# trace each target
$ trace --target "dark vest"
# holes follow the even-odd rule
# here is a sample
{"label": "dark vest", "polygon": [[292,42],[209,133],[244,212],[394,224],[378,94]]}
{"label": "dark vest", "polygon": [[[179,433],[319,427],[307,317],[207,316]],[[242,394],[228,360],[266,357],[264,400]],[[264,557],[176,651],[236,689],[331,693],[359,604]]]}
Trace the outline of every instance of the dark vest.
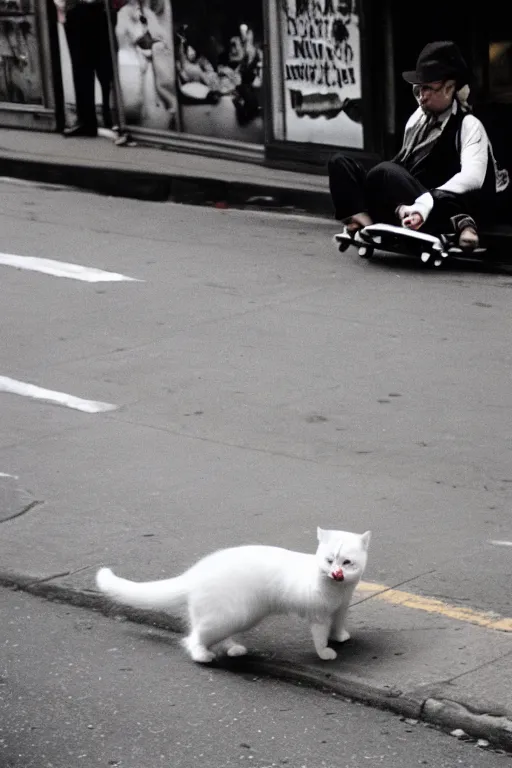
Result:
{"label": "dark vest", "polygon": [[[460,155],[461,140],[460,136],[462,123],[467,114],[459,107],[456,113],[451,115],[440,136],[433,144],[428,154],[416,160],[412,156],[403,160],[397,155],[394,161],[406,168],[427,189],[432,190],[444,184],[453,176],[461,170]],[[495,196],[496,184],[494,165],[491,153],[489,150],[487,170],[483,186],[480,190],[469,193],[470,196],[480,200]]]}

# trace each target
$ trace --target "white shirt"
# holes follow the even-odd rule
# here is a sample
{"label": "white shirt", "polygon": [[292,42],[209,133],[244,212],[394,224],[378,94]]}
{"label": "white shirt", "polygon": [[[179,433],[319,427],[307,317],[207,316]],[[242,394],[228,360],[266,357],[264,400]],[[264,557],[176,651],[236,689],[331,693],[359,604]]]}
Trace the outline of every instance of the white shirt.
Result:
{"label": "white shirt", "polygon": [[[473,114],[467,114],[462,121],[460,136],[460,156],[461,170],[437,189],[458,194],[463,194],[482,187],[486,176],[489,156],[489,140],[483,124]],[[406,211],[419,213],[425,221],[434,206],[434,200],[429,191],[419,196],[412,206],[408,207]],[[428,117],[419,107],[409,119],[406,126],[406,131],[420,122],[426,122]],[[439,116],[442,132],[452,114],[456,113],[459,105],[454,101],[452,107]]]}

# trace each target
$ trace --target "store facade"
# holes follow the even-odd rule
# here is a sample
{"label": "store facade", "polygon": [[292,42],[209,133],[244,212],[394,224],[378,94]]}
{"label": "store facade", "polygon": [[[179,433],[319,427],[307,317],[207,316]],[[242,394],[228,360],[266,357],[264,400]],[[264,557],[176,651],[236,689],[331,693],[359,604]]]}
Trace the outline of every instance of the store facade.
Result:
{"label": "store facade", "polygon": [[[139,141],[227,157],[294,166],[297,162],[317,170],[323,162],[329,147],[342,146],[359,155],[377,158],[379,131],[374,129],[374,93],[380,98],[382,92],[371,88],[369,69],[379,48],[371,43],[372,32],[366,21],[364,0],[219,0],[118,0],[111,46],[116,75],[113,85],[121,127]],[[65,110],[68,124],[74,120],[74,93],[70,54],[62,23],[58,32]],[[97,113],[101,125],[103,91],[98,82],[96,90]]]}
{"label": "store facade", "polygon": [[[489,0],[483,9],[461,0],[430,0],[420,24],[410,22],[410,5],[404,0],[172,0],[96,0],[115,8],[110,48],[115,75],[110,89],[97,84],[96,99],[99,124],[107,112],[106,98],[122,128],[140,141],[176,149],[259,162],[290,169],[324,173],[328,156],[340,149],[368,164],[393,155],[400,146],[405,121],[415,106],[410,87],[403,82],[400,71],[412,68],[424,43],[437,39],[453,39],[460,45],[473,73],[472,92],[475,111],[483,119],[494,144],[499,163],[512,169],[512,7]],[[70,57],[63,25],[58,23],[53,0],[0,0],[0,124],[47,130],[61,129],[63,113],[68,124],[74,120],[74,90]]]}

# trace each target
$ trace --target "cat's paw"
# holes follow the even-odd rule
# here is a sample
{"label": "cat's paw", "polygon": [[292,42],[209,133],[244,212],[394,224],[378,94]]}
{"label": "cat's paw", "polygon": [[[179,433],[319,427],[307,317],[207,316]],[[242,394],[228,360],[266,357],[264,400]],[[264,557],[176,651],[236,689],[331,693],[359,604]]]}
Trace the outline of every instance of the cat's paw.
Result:
{"label": "cat's paw", "polygon": [[344,629],[339,633],[335,634],[331,636],[331,639],[339,643],[343,643],[349,640],[350,640],[351,636],[349,632],[345,629]]}
{"label": "cat's paw", "polygon": [[212,662],[216,658],[214,653],[205,648],[206,649],[196,649],[191,652],[191,657],[194,662],[199,663],[207,664]]}
{"label": "cat's paw", "polygon": [[227,655],[231,657],[238,657],[246,655],[248,652],[246,647],[240,644],[234,644],[229,647],[227,651]]}
{"label": "cat's paw", "polygon": [[317,651],[319,657],[323,660],[333,660],[337,658],[337,654],[335,650],[329,647],[324,648],[324,649]]}

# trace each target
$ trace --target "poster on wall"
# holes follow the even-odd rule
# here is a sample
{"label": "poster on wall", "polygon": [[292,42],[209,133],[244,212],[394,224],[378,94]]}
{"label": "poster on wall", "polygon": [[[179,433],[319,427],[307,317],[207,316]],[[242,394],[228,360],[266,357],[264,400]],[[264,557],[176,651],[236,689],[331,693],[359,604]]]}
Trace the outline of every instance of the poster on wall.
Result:
{"label": "poster on wall", "polygon": [[362,104],[359,12],[356,0],[278,0],[281,4],[281,15],[283,50],[283,69],[286,140],[333,145],[354,148],[363,148]]}
{"label": "poster on wall", "polygon": [[262,144],[264,139],[263,118],[263,23],[262,0],[172,0],[175,35],[176,79],[181,128],[182,132],[216,138]]}
{"label": "poster on wall", "polygon": [[1,0],[0,5],[0,101],[9,103],[34,105],[43,103],[43,95],[35,14],[31,3],[27,0]]}
{"label": "poster on wall", "polygon": [[179,129],[179,116],[176,89],[173,12],[170,0],[127,0],[118,11],[115,27],[115,33],[117,48],[117,62],[122,98],[127,125],[165,131]]}

